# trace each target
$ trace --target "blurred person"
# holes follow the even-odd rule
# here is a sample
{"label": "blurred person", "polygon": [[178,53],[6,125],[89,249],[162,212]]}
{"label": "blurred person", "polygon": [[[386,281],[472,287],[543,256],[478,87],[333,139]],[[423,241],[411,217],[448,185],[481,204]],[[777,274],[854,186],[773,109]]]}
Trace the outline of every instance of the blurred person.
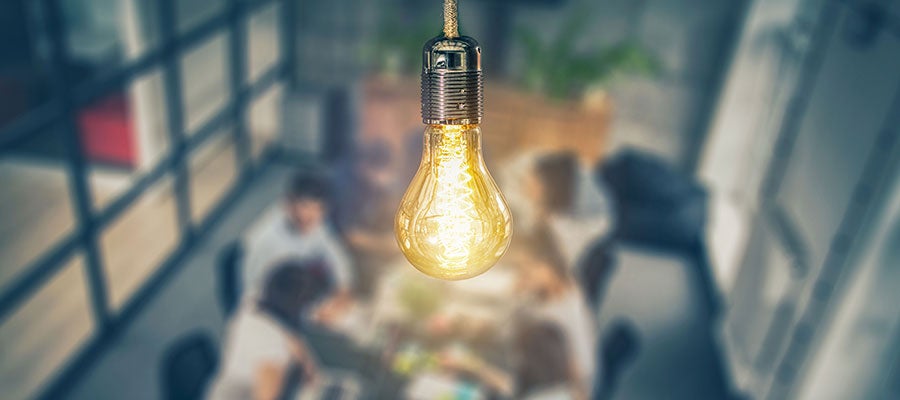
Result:
{"label": "blurred person", "polygon": [[330,268],[321,261],[290,260],[274,263],[259,296],[252,301],[243,305],[228,325],[223,346],[223,362],[207,398],[213,400],[251,399],[264,400],[280,398],[292,379],[292,366],[298,366],[303,379],[313,380],[317,372],[317,363],[313,354],[303,337],[298,334],[298,327],[303,324],[302,316],[326,297],[332,283]]}
{"label": "blurred person", "polygon": [[513,256],[518,267],[518,278],[517,289],[521,297],[521,312],[530,317],[557,324],[564,334],[573,363],[575,374],[581,389],[588,394],[593,386],[597,368],[595,357],[597,348],[596,320],[580,288],[573,279],[562,254],[552,240],[538,236],[520,241]]}
{"label": "blurred person", "polygon": [[393,219],[403,188],[397,178],[397,169],[393,162],[390,144],[383,140],[373,139],[359,144],[353,155],[340,163],[336,172],[336,192],[334,218],[337,229],[348,245],[353,256],[359,278],[356,282],[358,293],[366,298],[370,295],[379,270],[397,255],[397,247],[393,232]]}
{"label": "blurred person", "polygon": [[421,128],[417,128],[407,132],[406,134],[401,136],[400,146],[403,158],[402,157],[403,164],[402,164],[400,180],[404,183],[409,183],[414,177],[420,166],[424,149],[424,140],[423,133]]}
{"label": "blurred person", "polygon": [[524,196],[529,199],[533,214],[533,231],[546,230],[557,244],[570,268],[574,268],[594,242],[604,237],[612,231],[614,214],[611,201],[604,189],[594,176],[592,166],[578,158],[573,152],[559,152],[540,155],[534,157],[523,185]]}
{"label": "blurred person", "polygon": [[530,150],[521,152],[502,163],[497,174],[497,182],[506,199],[514,218],[516,232],[530,234],[535,231],[538,222],[537,217],[538,212],[535,197],[535,193],[537,186],[533,171],[536,160],[547,152]]}
{"label": "blurred person", "polygon": [[317,316],[324,322],[334,321],[352,304],[351,291],[355,278],[349,257],[339,239],[327,222],[330,193],[330,182],[320,173],[303,171],[294,175],[288,182],[283,208],[263,221],[260,230],[253,236],[248,239],[247,257],[244,266],[244,287],[245,299],[256,295],[262,287],[275,261],[290,258],[310,259],[322,259],[330,269],[335,283],[334,288],[335,292],[328,305],[320,308]]}
{"label": "blurred person", "polygon": [[518,321],[514,330],[513,351],[516,356],[512,363],[510,372],[487,363],[478,358],[450,351],[443,354],[440,359],[440,363],[443,367],[472,375],[500,397],[528,400],[586,400],[588,396],[579,380],[564,331],[556,324],[549,322],[525,318]]}

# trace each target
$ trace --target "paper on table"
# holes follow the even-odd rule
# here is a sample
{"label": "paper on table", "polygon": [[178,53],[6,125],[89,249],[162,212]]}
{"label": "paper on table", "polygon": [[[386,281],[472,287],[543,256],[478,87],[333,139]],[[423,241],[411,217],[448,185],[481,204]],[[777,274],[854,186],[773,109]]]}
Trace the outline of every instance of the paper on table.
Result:
{"label": "paper on table", "polygon": [[434,373],[423,373],[416,376],[407,387],[405,391],[406,398],[410,400],[426,400],[451,399],[480,400],[486,398],[482,390],[462,382],[447,375]]}
{"label": "paper on table", "polygon": [[295,400],[315,400],[326,398],[340,400],[355,400],[362,397],[361,385],[357,376],[352,373],[341,371],[330,370],[322,372],[317,380],[308,383],[295,395]]}

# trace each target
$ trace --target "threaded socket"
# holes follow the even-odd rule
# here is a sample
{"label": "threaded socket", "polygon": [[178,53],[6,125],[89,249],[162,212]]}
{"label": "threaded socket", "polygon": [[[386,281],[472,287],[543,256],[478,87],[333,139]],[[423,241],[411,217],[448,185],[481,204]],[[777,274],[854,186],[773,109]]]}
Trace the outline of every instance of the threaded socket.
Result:
{"label": "threaded socket", "polygon": [[439,124],[456,125],[480,123],[483,112],[483,81],[481,67],[481,49],[473,38],[465,37],[448,38],[443,35],[430,40],[423,49],[423,68],[421,85],[422,115],[424,124]]}

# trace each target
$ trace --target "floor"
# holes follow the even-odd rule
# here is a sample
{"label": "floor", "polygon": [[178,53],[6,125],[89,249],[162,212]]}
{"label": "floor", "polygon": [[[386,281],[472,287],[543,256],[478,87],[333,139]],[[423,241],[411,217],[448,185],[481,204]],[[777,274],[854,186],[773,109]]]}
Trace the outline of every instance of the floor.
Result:
{"label": "floor", "polygon": [[[66,172],[60,166],[26,158],[6,157],[0,160],[0,181],[5,186],[0,195],[0,205],[5,211],[0,224],[0,256],[5,261],[0,269],[0,288],[21,272],[47,248],[72,232],[75,226],[72,207],[69,201]],[[42,229],[21,229],[25,226],[38,226]]]}
{"label": "floor", "polygon": [[615,398],[622,399],[689,399],[694,400],[713,399],[718,400],[730,398],[710,328],[709,303],[704,296],[699,272],[693,263],[679,257],[631,247],[625,247],[618,250],[618,265],[600,309],[600,326],[609,326],[611,321],[621,318],[628,319],[636,326],[640,336],[640,349],[637,358],[623,373]]}

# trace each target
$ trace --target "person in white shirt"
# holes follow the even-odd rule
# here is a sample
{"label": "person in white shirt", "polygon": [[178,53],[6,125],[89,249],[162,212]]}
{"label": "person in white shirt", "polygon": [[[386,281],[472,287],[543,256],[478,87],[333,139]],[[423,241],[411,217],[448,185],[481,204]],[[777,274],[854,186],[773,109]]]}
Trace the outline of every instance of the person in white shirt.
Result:
{"label": "person in white shirt", "polygon": [[598,368],[596,361],[598,345],[596,331],[596,319],[590,310],[585,297],[575,282],[561,254],[552,241],[546,238],[535,238],[531,240],[522,240],[516,254],[519,276],[518,289],[522,297],[522,312],[532,318],[553,323],[559,327],[564,335],[573,365],[574,373],[581,391],[588,394],[593,390],[594,378],[597,374]]}
{"label": "person in white shirt", "polygon": [[335,292],[328,306],[320,308],[320,316],[325,320],[332,319],[348,308],[351,301],[355,275],[347,253],[338,238],[327,222],[330,182],[321,174],[310,172],[299,172],[289,181],[282,209],[267,216],[256,233],[245,239],[247,250],[243,274],[244,299],[250,298],[260,291],[269,271],[276,261],[289,258],[312,259],[319,259],[325,262],[331,270],[335,285]]}
{"label": "person in white shirt", "polygon": [[274,264],[258,298],[251,302],[245,302],[228,325],[223,346],[223,361],[212,386],[206,397],[211,400],[271,400],[279,398],[290,379],[291,365],[301,366],[302,379],[310,380],[316,378],[317,364],[312,353],[298,332],[298,328],[302,323],[302,314],[316,305],[329,292],[332,280],[328,267],[319,260],[307,261],[290,259]]}

